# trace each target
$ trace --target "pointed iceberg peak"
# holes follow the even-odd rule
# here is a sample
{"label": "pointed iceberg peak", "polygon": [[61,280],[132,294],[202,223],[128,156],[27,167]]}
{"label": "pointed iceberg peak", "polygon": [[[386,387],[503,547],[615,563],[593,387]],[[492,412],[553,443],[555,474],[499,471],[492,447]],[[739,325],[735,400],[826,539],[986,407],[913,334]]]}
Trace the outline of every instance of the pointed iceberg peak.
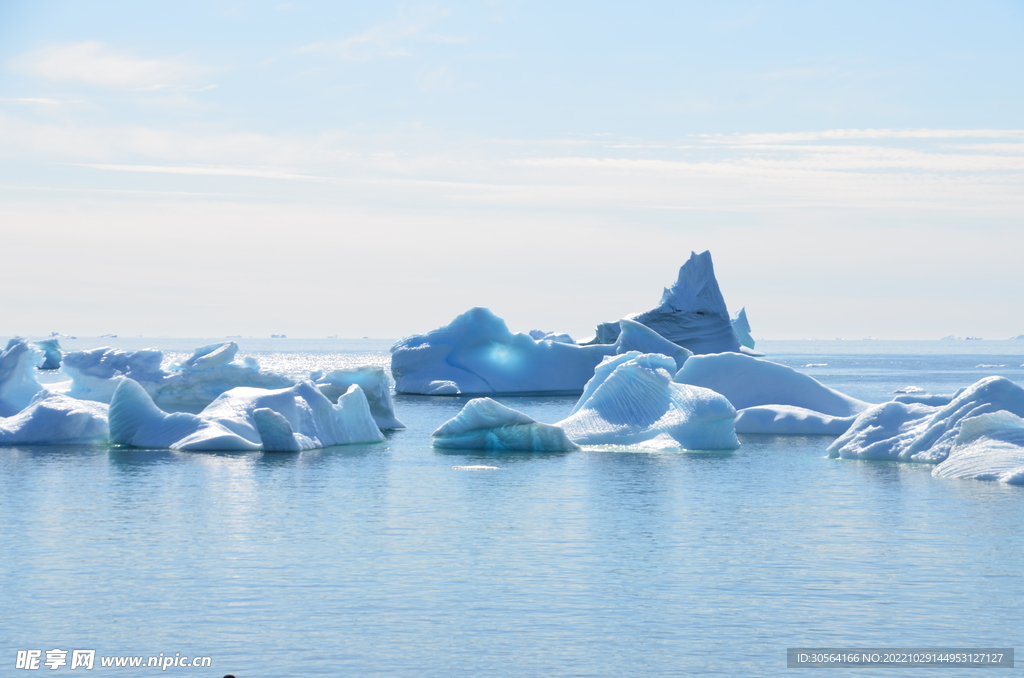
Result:
{"label": "pointed iceberg peak", "polygon": [[672,286],[664,290],[658,309],[665,311],[688,312],[703,312],[728,318],[728,311],[715,276],[710,250],[698,254],[692,251],[689,259],[680,268],[677,280]]}
{"label": "pointed iceberg peak", "polygon": [[[700,254],[693,253],[680,269],[676,283],[665,289],[658,307],[645,312],[628,316],[628,318],[650,328],[669,341],[684,347],[696,354],[740,352],[740,342],[733,328],[726,304],[715,276],[710,252],[706,251]],[[620,323],[602,323],[597,327],[595,343],[613,343],[620,333]]]}

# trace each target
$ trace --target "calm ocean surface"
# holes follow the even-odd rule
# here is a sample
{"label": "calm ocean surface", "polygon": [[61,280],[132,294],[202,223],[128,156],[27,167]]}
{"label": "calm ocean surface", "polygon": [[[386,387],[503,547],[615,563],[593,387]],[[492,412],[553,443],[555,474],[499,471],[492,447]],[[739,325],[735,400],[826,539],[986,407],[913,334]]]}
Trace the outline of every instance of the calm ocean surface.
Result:
{"label": "calm ocean surface", "polygon": [[[495,454],[434,451],[429,433],[460,410],[466,399],[398,396],[395,409],[408,430],[389,433],[384,443],[299,453],[187,453],[95,447],[0,447],[0,667],[0,675],[12,675],[17,649],[95,649],[98,655],[211,655],[213,669],[169,668],[167,675],[256,677],[309,676],[766,676],[787,674],[786,647],[1024,647],[1024,487],[930,477],[931,466],[826,459],[830,437],[740,436],[742,447],[732,452],[639,453],[597,449],[555,454]],[[769,358],[799,369],[850,395],[879,403],[907,385],[942,394],[996,373],[1024,385],[1024,341],[808,341],[761,343]],[[266,369],[296,372],[388,361],[387,340],[239,340],[243,353],[255,355]],[[176,357],[212,340],[61,340],[68,350],[106,345],[161,348]],[[544,422],[567,415],[574,397],[499,398]],[[98,661],[86,676],[140,676],[160,674],[158,668],[101,669]],[[907,675],[976,675],[968,669],[915,669]],[[893,675],[892,670],[832,669],[827,675]],[[498,471],[462,471],[454,465],[498,465]]]}

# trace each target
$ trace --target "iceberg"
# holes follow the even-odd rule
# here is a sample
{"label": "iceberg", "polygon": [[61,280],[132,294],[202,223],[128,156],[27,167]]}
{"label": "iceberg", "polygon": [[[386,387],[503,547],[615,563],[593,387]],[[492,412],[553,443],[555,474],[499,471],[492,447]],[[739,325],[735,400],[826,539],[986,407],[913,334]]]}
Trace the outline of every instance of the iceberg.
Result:
{"label": "iceberg", "polygon": [[107,405],[88,401],[83,401],[59,394],[41,391],[20,411],[12,416],[0,418],[0,446],[25,445],[89,444],[106,442],[108,437]]}
{"label": "iceberg", "polygon": [[[665,290],[657,308],[627,317],[652,329],[660,336],[697,354],[732,352],[740,352],[740,342],[735,331],[714,273],[710,252],[706,251],[700,254],[692,253],[688,261],[680,268],[677,281]],[[620,332],[620,322],[599,324],[596,331],[595,344],[609,344],[616,340]]]}
{"label": "iceberg", "polygon": [[870,408],[871,404],[848,396],[826,386],[809,376],[784,365],[738,353],[723,353],[693,356],[674,377],[675,382],[708,388],[725,396],[739,412],[736,423],[737,432],[805,435],[812,434],[839,435],[847,430],[858,414]]}
{"label": "iceberg", "polygon": [[109,403],[122,378],[129,378],[137,382],[150,394],[157,406],[165,410],[198,412],[221,394],[235,387],[248,387],[270,389],[286,388],[295,384],[295,380],[284,375],[261,371],[255,360],[248,358],[241,364],[234,361],[239,346],[234,341],[197,348],[189,358],[173,365],[166,371],[161,368],[163,353],[155,348],[129,352],[107,347],[68,353],[64,358],[63,371],[71,377],[72,383],[66,394],[77,398]]}
{"label": "iceberg", "polygon": [[766,433],[780,435],[830,435],[837,436],[847,431],[855,420],[856,416],[841,417],[833,416],[805,408],[787,405],[766,405],[745,408],[738,411],[735,424],[737,433]]}
{"label": "iceberg", "polygon": [[248,387],[236,387],[220,395],[198,414],[181,412],[168,413],[160,409],[142,386],[130,378],[122,378],[114,392],[109,409],[110,442],[121,445],[199,451],[228,450],[299,451],[343,444],[378,442],[384,439],[371,415],[367,401],[359,386],[353,385],[333,404],[308,380],[287,388],[272,390]]}
{"label": "iceberg", "polygon": [[109,403],[121,377],[127,377],[148,386],[153,390],[164,381],[167,375],[161,368],[163,357],[162,352],[154,349],[146,349],[129,352],[107,347],[71,352],[64,356],[62,371],[71,378],[71,387],[64,393],[78,399]]}
{"label": "iceberg", "polygon": [[964,419],[947,458],[933,469],[932,475],[936,477],[955,478],[967,478],[998,481],[1010,484],[1024,484],[1024,419],[1007,411],[1002,410]]}
{"label": "iceberg", "polygon": [[993,376],[981,380],[963,390],[946,405],[932,405],[891,401],[874,406],[860,414],[848,431],[833,442],[828,449],[828,455],[833,458],[892,460],[939,464],[948,458],[961,429],[963,422],[970,418],[1003,410],[1013,415],[1024,416],[1024,389],[1003,377]]}
{"label": "iceberg", "polygon": [[531,330],[528,335],[535,340],[547,340],[560,343],[572,344],[576,343],[571,336],[565,333],[546,332],[541,330]]}
{"label": "iceberg", "polygon": [[579,394],[605,356],[621,354],[633,350],[648,352],[655,351],[668,353],[679,366],[691,354],[643,325],[628,320],[623,322],[624,329],[616,343],[584,346],[545,339],[537,340],[524,333],[512,333],[504,321],[485,308],[476,307],[459,316],[446,326],[400,340],[391,349],[391,369],[398,393],[434,395],[487,395],[541,393]]}
{"label": "iceberg", "polygon": [[731,323],[733,329],[741,346],[751,350],[755,350],[755,342],[750,333],[751,329],[745,310],[745,306],[737,312],[736,316],[732,318]]}
{"label": "iceberg", "polygon": [[25,340],[15,337],[10,340],[5,348],[0,354],[0,417],[9,417],[17,414],[26,408],[37,393],[44,390],[37,377],[36,368],[44,353]]}
{"label": "iceberg", "polygon": [[44,360],[37,368],[41,370],[55,370],[60,368],[62,355],[59,343],[56,337],[35,342],[36,346],[44,352]]}
{"label": "iceberg", "polygon": [[368,400],[370,411],[379,428],[383,430],[405,428],[404,424],[396,418],[391,390],[391,383],[383,368],[374,366],[360,366],[355,368],[339,369],[317,378],[315,382],[321,392],[334,402],[354,384],[359,386]]}
{"label": "iceberg", "polygon": [[631,352],[607,358],[598,368],[569,417],[557,423],[574,443],[585,445],[618,445],[657,449],[732,449],[738,447],[734,423],[736,411],[725,397],[709,389],[672,382],[676,362],[665,355]]}
{"label": "iceberg", "polygon": [[457,416],[446,422],[432,433],[434,447],[453,449],[477,449],[497,451],[569,451],[579,449],[566,435],[565,431],[558,426],[541,423],[524,414],[488,398],[476,398],[468,402]]}

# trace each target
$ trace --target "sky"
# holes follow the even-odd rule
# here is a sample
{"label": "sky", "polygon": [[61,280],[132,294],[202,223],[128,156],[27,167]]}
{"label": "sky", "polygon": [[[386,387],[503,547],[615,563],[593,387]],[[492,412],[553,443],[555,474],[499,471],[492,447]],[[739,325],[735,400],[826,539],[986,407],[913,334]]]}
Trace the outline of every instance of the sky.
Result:
{"label": "sky", "polygon": [[710,250],[729,311],[745,307],[756,339],[935,339],[949,335],[1004,339],[1024,332],[1024,4],[1018,2],[503,2],[93,2],[0,0],[0,335],[179,336],[399,337],[439,327],[472,306],[488,306],[515,331],[540,329],[587,337],[597,324],[653,307],[692,251]]}

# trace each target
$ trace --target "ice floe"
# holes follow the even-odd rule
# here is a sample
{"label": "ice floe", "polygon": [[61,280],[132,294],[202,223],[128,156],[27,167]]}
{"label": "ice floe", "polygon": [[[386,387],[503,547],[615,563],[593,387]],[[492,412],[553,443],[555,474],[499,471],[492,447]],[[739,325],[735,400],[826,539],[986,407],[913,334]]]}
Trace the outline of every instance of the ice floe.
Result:
{"label": "ice floe", "polygon": [[[706,251],[700,254],[692,253],[688,261],[680,268],[677,280],[671,287],[665,289],[659,305],[653,309],[626,317],[652,329],[665,339],[684,347],[697,354],[740,351],[740,342],[735,331],[714,273],[710,252]],[[608,344],[615,341],[621,331],[618,321],[599,325],[596,331],[595,343]]]}
{"label": "ice floe", "polygon": [[579,393],[594,373],[594,369],[606,356],[620,354],[633,350],[668,352],[678,364],[683,363],[690,352],[667,341],[645,326],[627,321],[623,324],[626,329],[614,343],[583,346],[544,339],[538,340],[524,333],[512,333],[504,321],[485,308],[477,307],[463,313],[446,326],[401,340],[392,347],[391,369],[399,393],[435,395],[485,395],[543,393]]}
{"label": "ice floe", "polygon": [[457,416],[446,422],[432,433],[434,447],[453,449],[478,449],[498,451],[566,451],[578,449],[561,427],[538,422],[527,415],[499,403],[489,398],[476,398],[468,402]]}
{"label": "ice floe", "polygon": [[1024,389],[1003,377],[993,376],[982,379],[963,390],[947,404],[935,406],[920,403],[892,401],[873,406],[859,415],[849,430],[832,443],[828,449],[829,457],[890,460],[938,463],[946,460],[960,432],[963,420],[1003,410],[1017,416],[1024,416]]}
{"label": "ice floe", "polygon": [[132,379],[123,377],[115,390],[109,409],[110,439],[112,443],[138,447],[153,447],[183,450],[241,450],[298,451],[342,444],[376,442],[384,439],[371,415],[366,398],[358,386],[352,385],[334,404],[308,380],[291,387],[273,390],[247,387],[236,387],[220,395],[198,414],[165,412],[158,407],[144,388]]}

